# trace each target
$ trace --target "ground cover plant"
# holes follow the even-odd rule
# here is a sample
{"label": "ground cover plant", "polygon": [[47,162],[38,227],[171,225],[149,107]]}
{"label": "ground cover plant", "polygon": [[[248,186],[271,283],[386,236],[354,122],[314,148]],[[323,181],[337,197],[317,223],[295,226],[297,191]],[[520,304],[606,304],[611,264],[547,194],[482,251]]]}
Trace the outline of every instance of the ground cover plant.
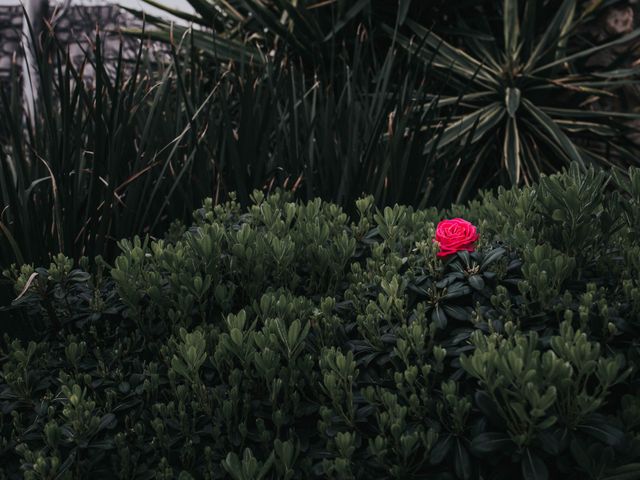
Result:
{"label": "ground cover plant", "polygon": [[617,176],[573,165],[569,172],[544,178],[532,186],[484,194],[480,199],[446,212],[397,206],[377,209],[371,196],[358,200],[352,217],[331,203],[293,201],[290,193],[253,194],[253,204],[245,209],[233,200],[217,206],[207,200],[187,229],[176,222],[162,240],[121,240],[121,253],[111,265],[97,257],[76,262],[60,255],[47,267],[24,265],[5,272],[15,285],[14,311],[38,333],[32,341],[3,337],[0,382],[0,471],[4,478],[316,478],[561,478],[634,479],[640,471],[639,337],[640,289],[639,242],[640,170]]}

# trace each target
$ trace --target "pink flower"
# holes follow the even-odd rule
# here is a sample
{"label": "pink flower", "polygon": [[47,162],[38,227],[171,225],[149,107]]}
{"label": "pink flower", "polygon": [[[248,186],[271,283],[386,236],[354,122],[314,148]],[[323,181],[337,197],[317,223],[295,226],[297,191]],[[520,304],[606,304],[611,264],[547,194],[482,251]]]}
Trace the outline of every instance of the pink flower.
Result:
{"label": "pink flower", "polygon": [[437,226],[435,237],[435,241],[439,244],[440,250],[437,254],[438,257],[443,257],[454,254],[459,251],[465,250],[473,253],[475,244],[479,237],[476,227],[466,220],[459,218],[455,218],[450,220],[442,220]]}

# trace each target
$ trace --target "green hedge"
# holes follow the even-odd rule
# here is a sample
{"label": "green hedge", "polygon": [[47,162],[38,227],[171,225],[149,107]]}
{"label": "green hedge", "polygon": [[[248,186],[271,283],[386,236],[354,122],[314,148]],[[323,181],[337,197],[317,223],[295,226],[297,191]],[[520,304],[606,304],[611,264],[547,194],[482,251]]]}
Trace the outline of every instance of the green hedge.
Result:
{"label": "green hedge", "polygon": [[213,207],[209,201],[196,214],[188,231],[176,223],[163,241],[121,241],[122,252],[112,269],[99,259],[74,262],[60,256],[47,268],[24,267],[5,273],[15,281],[15,310],[39,332],[37,341],[4,340],[0,381],[0,478],[236,478],[461,478],[548,478],[628,480],[640,477],[640,335],[640,169],[619,181],[602,172],[572,170],[543,180],[537,186],[489,194],[466,207],[455,207],[448,215],[466,218],[477,225],[481,237],[476,251],[439,260],[433,238],[441,212],[398,207],[375,211],[370,197],[358,201],[356,218],[350,219],[339,207],[319,201],[292,204],[285,194],[254,195],[255,204],[244,212],[235,202]]}

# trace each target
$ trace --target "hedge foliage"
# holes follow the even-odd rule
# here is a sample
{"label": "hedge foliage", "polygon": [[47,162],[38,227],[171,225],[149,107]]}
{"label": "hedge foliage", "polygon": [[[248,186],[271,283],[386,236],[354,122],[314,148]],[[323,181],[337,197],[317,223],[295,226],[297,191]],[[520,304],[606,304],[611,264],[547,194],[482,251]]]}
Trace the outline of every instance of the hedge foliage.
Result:
{"label": "hedge foliage", "polygon": [[482,235],[477,251],[439,260],[432,240],[441,212],[397,206],[378,211],[369,197],[357,201],[357,215],[350,219],[338,206],[322,202],[292,203],[286,194],[254,195],[254,205],[244,211],[234,200],[218,207],[207,201],[188,230],[176,223],[163,240],[124,240],[113,268],[98,258],[75,263],[60,255],[47,268],[21,267],[5,273],[16,282],[13,308],[40,333],[36,342],[6,338],[1,352],[0,397],[0,478],[54,479],[79,478],[229,478],[240,480],[267,478],[423,478],[444,479],[507,478],[640,479],[640,240],[640,169],[619,178],[591,170],[583,174],[574,167],[564,174],[544,178],[535,186],[484,195],[482,199],[447,213],[474,221]]}

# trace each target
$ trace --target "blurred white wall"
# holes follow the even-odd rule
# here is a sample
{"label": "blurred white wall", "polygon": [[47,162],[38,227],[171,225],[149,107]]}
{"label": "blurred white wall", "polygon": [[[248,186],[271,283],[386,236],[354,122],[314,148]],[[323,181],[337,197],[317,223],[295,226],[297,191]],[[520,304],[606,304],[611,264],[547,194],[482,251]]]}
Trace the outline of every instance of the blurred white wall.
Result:
{"label": "blurred white wall", "polygon": [[[139,0],[71,0],[71,4],[85,4],[89,5],[93,4],[97,5],[104,4],[118,4],[132,8],[141,9],[155,15],[162,14],[162,12],[145,4]],[[173,8],[193,12],[193,10],[186,0],[158,0],[159,3],[162,3]],[[0,6],[21,4],[20,0],[0,0]],[[53,5],[55,1],[49,2]]]}

